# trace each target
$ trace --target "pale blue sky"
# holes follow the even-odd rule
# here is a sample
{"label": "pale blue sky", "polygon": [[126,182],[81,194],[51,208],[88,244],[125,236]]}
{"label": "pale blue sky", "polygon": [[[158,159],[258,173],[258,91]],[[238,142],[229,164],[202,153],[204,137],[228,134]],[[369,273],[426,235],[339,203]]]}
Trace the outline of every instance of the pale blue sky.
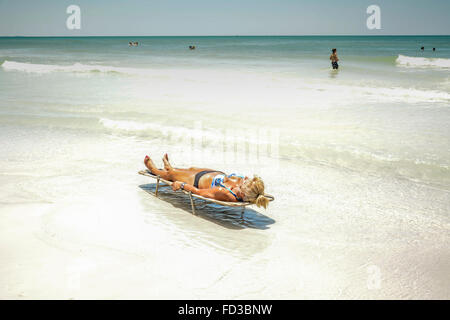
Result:
{"label": "pale blue sky", "polygon": [[[423,34],[450,34],[450,0],[322,0],[226,0],[222,1],[208,0],[67,0],[0,0],[0,36],[58,36],[157,35],[339,35],[354,34],[358,35]],[[81,9],[81,30],[67,30],[66,25],[66,8],[71,4],[79,5]],[[373,3],[381,7],[381,30],[368,30],[366,26],[366,8]]]}

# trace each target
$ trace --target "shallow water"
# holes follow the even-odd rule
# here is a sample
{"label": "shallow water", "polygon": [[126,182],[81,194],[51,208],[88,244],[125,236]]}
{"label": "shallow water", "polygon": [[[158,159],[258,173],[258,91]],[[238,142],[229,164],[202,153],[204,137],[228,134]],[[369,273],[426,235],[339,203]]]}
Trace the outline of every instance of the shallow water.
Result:
{"label": "shallow water", "polygon": [[[2,260],[0,296],[19,298],[449,298],[450,128],[450,37],[158,37],[120,38],[0,38],[0,191]],[[137,174],[147,153],[159,164],[165,151],[177,167],[194,165],[263,176],[267,192],[277,197],[267,210],[249,208],[243,216],[236,210],[198,203],[198,216],[191,215],[189,200],[181,195],[163,191],[159,200],[148,194],[154,187],[153,182]],[[331,71],[328,58],[331,47],[338,47],[340,71]],[[139,47],[127,47],[129,41],[139,41]],[[186,48],[193,43],[198,48],[192,52]]]}

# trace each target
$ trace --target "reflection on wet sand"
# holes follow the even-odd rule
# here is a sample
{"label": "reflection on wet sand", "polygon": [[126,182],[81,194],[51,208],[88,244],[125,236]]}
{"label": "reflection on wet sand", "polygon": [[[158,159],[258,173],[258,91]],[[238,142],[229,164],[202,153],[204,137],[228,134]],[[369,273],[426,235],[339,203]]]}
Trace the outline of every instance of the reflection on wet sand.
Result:
{"label": "reflection on wet sand", "polygon": [[[195,199],[196,216],[200,217],[227,228],[232,229],[242,229],[246,228],[263,229],[268,229],[270,224],[276,223],[274,222],[276,221],[252,209],[247,207],[243,214],[240,208],[233,208],[221,206],[213,203],[209,203],[200,199]],[[175,193],[170,188],[166,186],[163,189],[160,185],[158,192],[158,198],[168,202],[175,207],[191,212],[191,205],[188,197],[179,192]],[[156,184],[147,184],[141,185],[139,187],[150,194],[154,195]]]}
{"label": "reflection on wet sand", "polygon": [[[271,235],[265,232],[246,232],[245,235],[241,233],[229,232],[232,231],[255,229],[262,231],[269,229],[269,226],[275,224],[275,220],[248,207],[243,214],[240,208],[225,207],[197,199],[195,200],[196,212],[194,217],[192,213],[189,197],[180,192],[174,192],[168,187],[158,189],[158,198],[154,198],[154,193],[156,184],[143,184],[138,187],[152,196],[144,195],[142,198],[144,208],[155,205],[155,202],[163,201],[173,207],[182,210],[183,215],[174,215],[173,210],[167,211],[158,206],[159,211],[164,210],[164,212],[157,212],[158,215],[162,215],[163,219],[168,219],[178,227],[183,229],[183,233],[189,234],[194,232],[196,241],[206,242],[211,245],[212,243],[216,248],[242,256],[250,256],[267,248],[270,244]],[[198,218],[205,220],[208,224],[212,223],[210,227],[198,227]],[[148,215],[155,215],[155,208],[149,208]],[[219,229],[213,226],[219,226]]]}

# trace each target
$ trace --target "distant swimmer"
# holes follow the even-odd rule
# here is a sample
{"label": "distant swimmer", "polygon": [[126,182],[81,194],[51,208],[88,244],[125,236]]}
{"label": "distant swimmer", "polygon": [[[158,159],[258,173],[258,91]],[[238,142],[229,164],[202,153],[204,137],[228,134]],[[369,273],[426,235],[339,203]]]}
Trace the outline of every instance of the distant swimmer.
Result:
{"label": "distant swimmer", "polygon": [[197,48],[195,46],[191,45],[189,47],[190,50],[194,50]]}
{"label": "distant swimmer", "polygon": [[433,48],[432,51],[436,51],[436,48]]}
{"label": "distant swimmer", "polygon": [[421,49],[423,52],[425,48],[424,47],[423,45],[421,48]]}
{"label": "distant swimmer", "polygon": [[134,45],[133,44],[130,40],[129,45],[130,47]]}
{"label": "distant swimmer", "polygon": [[332,54],[330,55],[331,65],[332,63],[332,68],[337,70],[339,66],[338,63],[339,59],[337,55],[337,49],[335,48],[332,49]]}
{"label": "distant swimmer", "polygon": [[137,46],[140,44],[138,42],[134,42],[134,45]]}

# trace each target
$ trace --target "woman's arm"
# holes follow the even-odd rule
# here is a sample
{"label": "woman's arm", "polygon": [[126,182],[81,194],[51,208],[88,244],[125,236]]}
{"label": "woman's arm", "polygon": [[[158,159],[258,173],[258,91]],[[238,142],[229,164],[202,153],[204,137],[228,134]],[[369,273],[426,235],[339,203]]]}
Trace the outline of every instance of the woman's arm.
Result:
{"label": "woman's arm", "polygon": [[[184,184],[184,185],[183,189],[191,192],[198,195],[209,198],[222,201],[230,201],[234,202],[237,200],[228,191],[226,192],[225,193],[223,188],[215,188],[201,189],[197,188],[192,185],[188,184]],[[175,191],[179,190],[181,187],[182,182],[178,181],[174,181],[172,185],[172,189]]]}
{"label": "woman's arm", "polygon": [[[189,191],[193,193],[201,196],[210,198],[214,198],[214,196],[212,192],[210,191],[213,189],[201,189],[197,188],[192,185],[188,184],[184,184],[183,190]],[[174,181],[172,185],[172,189],[175,191],[181,189],[181,185],[184,183],[179,181]]]}

